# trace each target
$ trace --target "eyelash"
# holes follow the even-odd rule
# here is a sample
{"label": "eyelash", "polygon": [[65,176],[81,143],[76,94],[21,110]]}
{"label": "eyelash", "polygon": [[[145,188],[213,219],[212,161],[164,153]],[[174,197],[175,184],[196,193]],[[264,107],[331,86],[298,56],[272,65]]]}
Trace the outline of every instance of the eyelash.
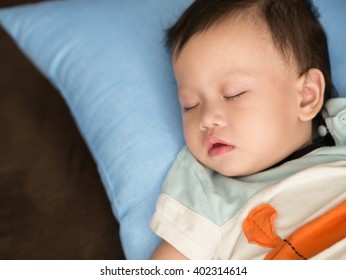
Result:
{"label": "eyelash", "polygon": [[187,112],[198,106],[200,104],[197,104],[191,107],[184,107],[183,110],[185,112]]}
{"label": "eyelash", "polygon": [[[234,101],[240,99],[238,98],[242,98],[240,97],[247,92],[244,92],[246,91],[242,92],[238,94],[231,96],[227,97],[229,96],[225,96],[223,97],[227,100]],[[183,110],[185,112],[187,112],[198,106],[200,104],[197,104],[191,107],[184,107]]]}
{"label": "eyelash", "polygon": [[232,96],[225,96],[223,97],[227,100],[229,100],[233,101],[238,99],[241,98],[242,95],[246,93],[245,91],[244,91],[240,93]]}

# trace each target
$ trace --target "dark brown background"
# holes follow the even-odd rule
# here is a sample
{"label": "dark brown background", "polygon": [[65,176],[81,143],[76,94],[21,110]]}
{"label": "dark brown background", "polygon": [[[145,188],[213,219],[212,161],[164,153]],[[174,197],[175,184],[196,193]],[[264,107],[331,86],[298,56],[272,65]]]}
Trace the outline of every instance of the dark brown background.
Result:
{"label": "dark brown background", "polygon": [[[118,225],[112,213],[111,208],[98,174],[93,160],[75,124],[65,103],[59,94],[20,51],[4,30],[0,28],[0,259],[124,259],[118,235]],[[25,3],[40,2],[25,0],[0,0],[0,8]]]}

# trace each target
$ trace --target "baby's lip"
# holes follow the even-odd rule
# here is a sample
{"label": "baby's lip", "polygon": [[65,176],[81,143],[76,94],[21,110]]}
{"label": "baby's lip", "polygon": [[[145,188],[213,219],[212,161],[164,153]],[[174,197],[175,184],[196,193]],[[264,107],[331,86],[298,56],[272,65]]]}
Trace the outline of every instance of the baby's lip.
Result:
{"label": "baby's lip", "polygon": [[234,149],[234,146],[223,140],[215,136],[208,136],[205,141],[205,145],[208,151],[208,154],[212,156],[218,155],[222,153],[224,153],[230,151]]}

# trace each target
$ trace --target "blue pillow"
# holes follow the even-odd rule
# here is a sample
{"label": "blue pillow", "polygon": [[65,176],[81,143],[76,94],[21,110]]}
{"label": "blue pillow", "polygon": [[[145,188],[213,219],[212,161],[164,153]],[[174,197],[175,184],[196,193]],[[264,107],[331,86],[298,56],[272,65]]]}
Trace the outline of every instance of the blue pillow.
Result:
{"label": "blue pillow", "polygon": [[[115,215],[120,224],[120,234],[123,248],[127,259],[147,259],[160,240],[149,228],[149,222],[166,173],[176,154],[184,143],[181,126],[180,111],[176,95],[176,87],[170,64],[170,57],[164,46],[164,30],[173,23],[193,0],[132,0],[126,1],[104,0],[64,0],[25,5],[0,10],[0,23],[14,39],[22,50],[62,94],[96,162]],[[314,1],[321,7],[322,21],[328,31],[333,69],[333,76],[340,92],[346,96],[345,70],[346,20],[345,13],[346,9],[344,0],[331,1],[323,0]]]}
{"label": "blue pillow", "polygon": [[339,93],[340,97],[346,97],[346,28],[346,0],[335,0],[331,1],[325,0],[314,0],[314,2],[319,11],[320,15],[320,21],[326,30],[329,44],[329,49],[331,64],[333,81]]}

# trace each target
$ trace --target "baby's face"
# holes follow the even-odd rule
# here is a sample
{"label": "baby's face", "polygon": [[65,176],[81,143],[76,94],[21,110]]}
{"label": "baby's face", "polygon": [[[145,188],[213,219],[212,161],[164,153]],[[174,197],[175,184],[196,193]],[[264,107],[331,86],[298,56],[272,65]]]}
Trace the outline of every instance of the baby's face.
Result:
{"label": "baby's face", "polygon": [[300,97],[303,82],[297,73],[295,65],[284,62],[282,57],[276,49],[268,33],[250,23],[242,22],[238,20],[228,20],[193,37],[182,50],[173,60],[174,70],[178,85],[179,99],[182,109],[183,124],[186,143],[193,155],[203,164],[226,176],[243,176],[255,173],[265,169],[280,161],[295,151],[311,143],[311,122],[301,121],[298,116]]}

